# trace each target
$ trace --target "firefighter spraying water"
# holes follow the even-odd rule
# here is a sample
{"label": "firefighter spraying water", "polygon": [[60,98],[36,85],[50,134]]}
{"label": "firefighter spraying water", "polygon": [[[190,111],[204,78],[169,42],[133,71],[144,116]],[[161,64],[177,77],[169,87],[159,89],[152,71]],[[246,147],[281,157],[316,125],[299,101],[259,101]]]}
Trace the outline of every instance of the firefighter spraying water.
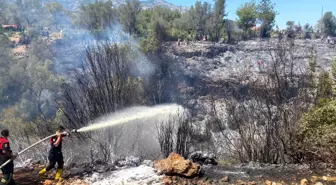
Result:
{"label": "firefighter spraying water", "polygon": [[62,151],[62,142],[64,137],[69,135],[71,134],[67,132],[63,126],[59,126],[59,127],[56,133],[56,136],[51,137],[50,140],[50,149],[48,157],[49,163],[49,165],[41,170],[39,173],[40,177],[42,178],[46,178],[46,173],[55,167],[55,166],[57,162],[57,166],[55,180],[61,180],[63,171],[63,167],[64,163]]}
{"label": "firefighter spraying water", "polygon": [[[114,114],[107,119],[96,121],[89,125],[85,127],[79,129],[75,129],[71,131],[67,131],[64,127],[60,126],[55,134],[49,136],[37,142],[25,149],[21,151],[16,155],[11,156],[5,160],[8,160],[0,166],[2,170],[7,168],[12,167],[13,161],[17,156],[22,154],[31,148],[47,140],[50,140],[50,149],[48,158],[49,160],[49,165],[45,168],[42,169],[39,173],[41,177],[45,177],[46,173],[57,165],[55,180],[61,180],[63,171],[63,163],[64,165],[62,150],[62,141],[64,137],[68,136],[72,133],[88,132],[118,125],[130,123],[139,120],[154,118],[162,118],[165,116],[173,116],[184,110],[181,106],[174,104],[170,105],[163,105],[151,107],[139,107],[126,109],[118,112]],[[13,173],[11,170],[11,175]]]}

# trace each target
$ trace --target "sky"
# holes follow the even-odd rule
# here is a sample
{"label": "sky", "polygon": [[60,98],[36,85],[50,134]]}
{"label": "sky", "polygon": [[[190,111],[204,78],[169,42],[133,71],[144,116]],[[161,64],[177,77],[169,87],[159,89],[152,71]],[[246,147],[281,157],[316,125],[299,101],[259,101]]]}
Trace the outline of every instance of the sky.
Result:
{"label": "sky", "polygon": [[[335,14],[336,6],[336,0],[272,0],[276,4],[275,8],[278,13],[276,20],[276,25],[278,25],[280,29],[286,28],[286,21],[294,21],[303,25],[307,23],[311,24],[311,25],[315,26],[320,18],[322,13],[322,5],[324,12],[331,11]],[[226,0],[227,7],[226,10],[228,14],[227,18],[231,19],[235,19],[238,17],[234,14],[240,5],[250,1],[248,0]],[[172,3],[176,5],[189,6],[195,4],[196,0],[165,0],[168,2]],[[202,2],[206,1],[214,5],[214,0],[202,0]],[[260,0],[256,0],[257,3]]]}

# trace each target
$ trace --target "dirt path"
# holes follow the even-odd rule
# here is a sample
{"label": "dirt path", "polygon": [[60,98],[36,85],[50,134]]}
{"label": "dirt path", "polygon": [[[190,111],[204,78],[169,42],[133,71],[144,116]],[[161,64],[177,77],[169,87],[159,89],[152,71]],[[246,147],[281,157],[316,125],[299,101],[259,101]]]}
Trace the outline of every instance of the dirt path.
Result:
{"label": "dirt path", "polygon": [[41,179],[38,174],[38,170],[37,169],[26,167],[28,168],[20,168],[15,170],[14,175],[14,179],[17,184],[18,185],[66,185],[87,185],[87,183],[77,178],[70,177],[66,175],[64,175],[64,178],[62,182],[61,183],[57,183],[57,182],[53,180],[55,176],[55,172],[50,172],[52,173],[48,174],[48,179]]}
{"label": "dirt path", "polygon": [[14,176],[15,182],[16,180],[17,185],[42,185],[42,179],[39,178],[38,173],[38,172],[28,168],[25,169],[23,168],[21,169],[19,169],[15,170]]}

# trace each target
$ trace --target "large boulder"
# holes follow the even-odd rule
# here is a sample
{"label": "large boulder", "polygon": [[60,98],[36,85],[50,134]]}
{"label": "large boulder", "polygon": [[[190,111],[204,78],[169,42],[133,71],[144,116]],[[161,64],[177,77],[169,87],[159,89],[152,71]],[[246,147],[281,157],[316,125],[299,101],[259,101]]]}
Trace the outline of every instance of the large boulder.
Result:
{"label": "large boulder", "polygon": [[171,153],[166,159],[159,160],[154,163],[154,167],[157,171],[159,174],[172,175],[177,175],[187,177],[194,177],[200,174],[201,168],[199,164],[194,163],[189,160],[185,160],[181,155],[175,153]]}

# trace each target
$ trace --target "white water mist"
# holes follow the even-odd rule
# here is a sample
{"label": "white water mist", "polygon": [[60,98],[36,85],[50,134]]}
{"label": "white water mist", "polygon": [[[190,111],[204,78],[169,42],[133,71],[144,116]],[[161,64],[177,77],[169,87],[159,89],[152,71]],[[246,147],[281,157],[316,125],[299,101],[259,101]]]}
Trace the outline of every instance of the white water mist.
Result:
{"label": "white water mist", "polygon": [[162,105],[150,107],[134,107],[122,110],[112,114],[109,116],[101,118],[93,122],[91,125],[78,129],[77,132],[85,132],[102,129],[105,128],[128,123],[134,122],[138,120],[142,120],[155,118],[160,119],[165,118],[169,118],[169,116],[175,116],[182,113],[184,109],[183,108],[183,107],[176,104],[169,104],[165,105]]}

